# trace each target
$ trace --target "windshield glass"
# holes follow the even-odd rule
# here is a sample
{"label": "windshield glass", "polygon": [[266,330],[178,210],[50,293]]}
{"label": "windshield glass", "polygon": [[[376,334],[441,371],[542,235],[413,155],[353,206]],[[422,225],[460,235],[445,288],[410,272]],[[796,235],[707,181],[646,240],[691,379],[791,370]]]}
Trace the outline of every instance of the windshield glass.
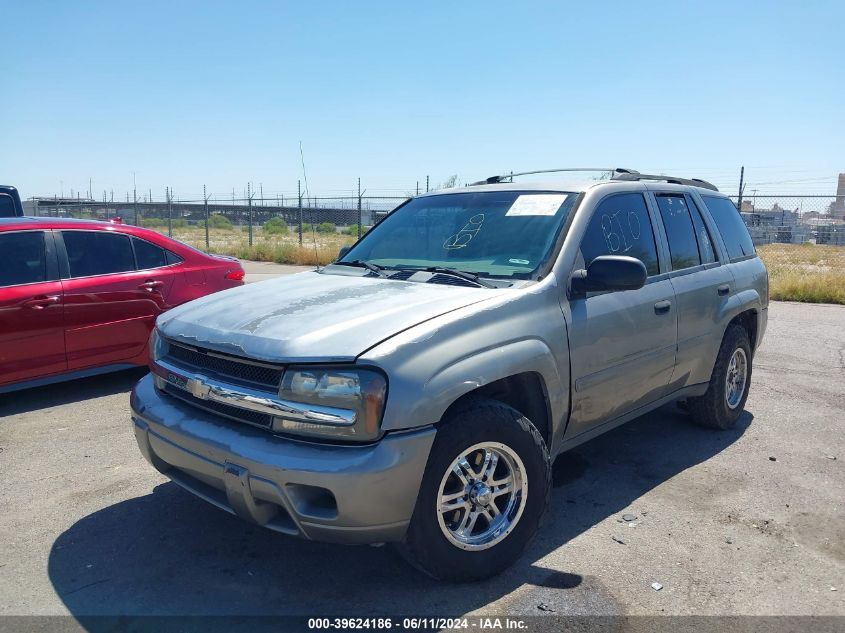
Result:
{"label": "windshield glass", "polygon": [[447,194],[415,198],[389,215],[371,231],[339,261],[345,262],[364,261],[386,267],[447,267],[491,277],[530,278],[547,258],[578,196],[574,193],[499,191]]}

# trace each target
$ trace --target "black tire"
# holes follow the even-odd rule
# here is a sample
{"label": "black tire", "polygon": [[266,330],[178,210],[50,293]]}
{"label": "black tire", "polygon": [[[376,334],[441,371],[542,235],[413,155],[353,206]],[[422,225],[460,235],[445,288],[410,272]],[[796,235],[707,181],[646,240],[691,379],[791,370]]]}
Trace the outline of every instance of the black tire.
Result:
{"label": "black tire", "polygon": [[[723,430],[733,427],[743,412],[750,388],[752,371],[752,352],[747,331],[741,326],[734,324],[727,329],[718,354],[707,391],[703,396],[688,399],[689,410],[694,421],[701,426]],[[741,399],[734,408],[728,407],[726,380],[729,364],[736,349],[742,349],[745,355],[747,365],[744,389]]]}
{"label": "black tire", "polygon": [[[456,582],[481,580],[498,574],[518,559],[536,532],[548,504],[551,487],[551,466],[548,451],[542,436],[530,420],[514,409],[496,400],[479,399],[470,401],[446,417],[438,430],[428,461],[411,522],[404,542],[398,546],[401,553],[412,565],[435,579]],[[451,542],[441,529],[437,513],[441,482],[450,466],[464,451],[482,442],[491,442],[507,446],[518,456],[524,466],[527,491],[522,512],[510,533],[486,549],[468,551]]]}

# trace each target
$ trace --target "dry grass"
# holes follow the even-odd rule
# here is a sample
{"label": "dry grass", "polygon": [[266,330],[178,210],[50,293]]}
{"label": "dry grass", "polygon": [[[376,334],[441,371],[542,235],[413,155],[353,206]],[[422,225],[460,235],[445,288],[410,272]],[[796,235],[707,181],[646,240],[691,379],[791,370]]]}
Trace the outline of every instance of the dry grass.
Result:
{"label": "dry grass", "polygon": [[211,229],[209,233],[209,245],[206,249],[204,227],[189,227],[173,230],[173,237],[199,249],[218,254],[229,255],[243,259],[272,262],[283,264],[304,265],[326,264],[335,260],[341,247],[355,242],[355,237],[338,234],[311,233],[310,229],[303,233],[303,244],[299,244],[298,233],[293,231],[285,235],[266,234],[259,228],[255,229],[253,235],[253,246],[249,245],[247,231],[236,227],[230,230],[220,229]]}
{"label": "dry grass", "polygon": [[774,300],[784,300],[814,303],[828,303],[845,304],[845,247],[809,244],[770,244],[758,247],[758,253],[766,264],[769,272],[770,286],[770,298]]}

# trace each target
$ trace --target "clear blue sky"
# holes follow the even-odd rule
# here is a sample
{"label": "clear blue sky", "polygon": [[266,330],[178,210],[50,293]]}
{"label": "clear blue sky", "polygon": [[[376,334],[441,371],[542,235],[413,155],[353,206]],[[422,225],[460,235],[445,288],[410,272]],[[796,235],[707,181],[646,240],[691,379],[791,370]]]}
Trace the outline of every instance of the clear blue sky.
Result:
{"label": "clear blue sky", "polygon": [[122,199],[136,176],[138,189],[160,198],[169,184],[182,199],[200,195],[204,184],[222,196],[262,182],[266,195],[294,192],[300,172],[299,140],[303,141],[311,193],[351,191],[358,176],[369,193],[405,193],[430,174],[433,184],[456,172],[464,182],[503,171],[598,164],[704,177],[733,192],[742,163],[747,167],[750,191],[833,193],[836,173],[845,170],[845,67],[842,44],[844,2],[492,2],[117,2],[1,1],[0,75],[4,84],[0,104],[0,182],[18,185],[24,197],[87,190],[90,176],[97,199],[108,189]]}

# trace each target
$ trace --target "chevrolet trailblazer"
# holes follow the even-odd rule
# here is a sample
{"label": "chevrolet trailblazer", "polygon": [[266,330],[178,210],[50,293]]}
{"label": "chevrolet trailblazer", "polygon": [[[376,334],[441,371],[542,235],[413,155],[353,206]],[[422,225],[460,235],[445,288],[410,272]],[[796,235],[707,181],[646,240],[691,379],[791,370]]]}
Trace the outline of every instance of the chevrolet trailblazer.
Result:
{"label": "chevrolet trailblazer", "polygon": [[708,182],[615,169],[610,178],[575,187],[547,184],[517,184],[515,174],[415,197],[397,208],[332,264],[319,269],[214,294],[160,315],[150,344],[152,373],[139,382],[131,397],[132,420],[139,449],[152,465],[179,485],[228,512],[286,534],[345,543],[394,542],[413,564],[435,578],[463,581],[490,577],[516,561],[537,529],[550,497],[550,463],[564,451],[673,400],[684,400],[697,423],[720,429],[731,428],[742,412],[750,387],[753,357],[767,324],[768,278],[741,217],[731,200]]}

